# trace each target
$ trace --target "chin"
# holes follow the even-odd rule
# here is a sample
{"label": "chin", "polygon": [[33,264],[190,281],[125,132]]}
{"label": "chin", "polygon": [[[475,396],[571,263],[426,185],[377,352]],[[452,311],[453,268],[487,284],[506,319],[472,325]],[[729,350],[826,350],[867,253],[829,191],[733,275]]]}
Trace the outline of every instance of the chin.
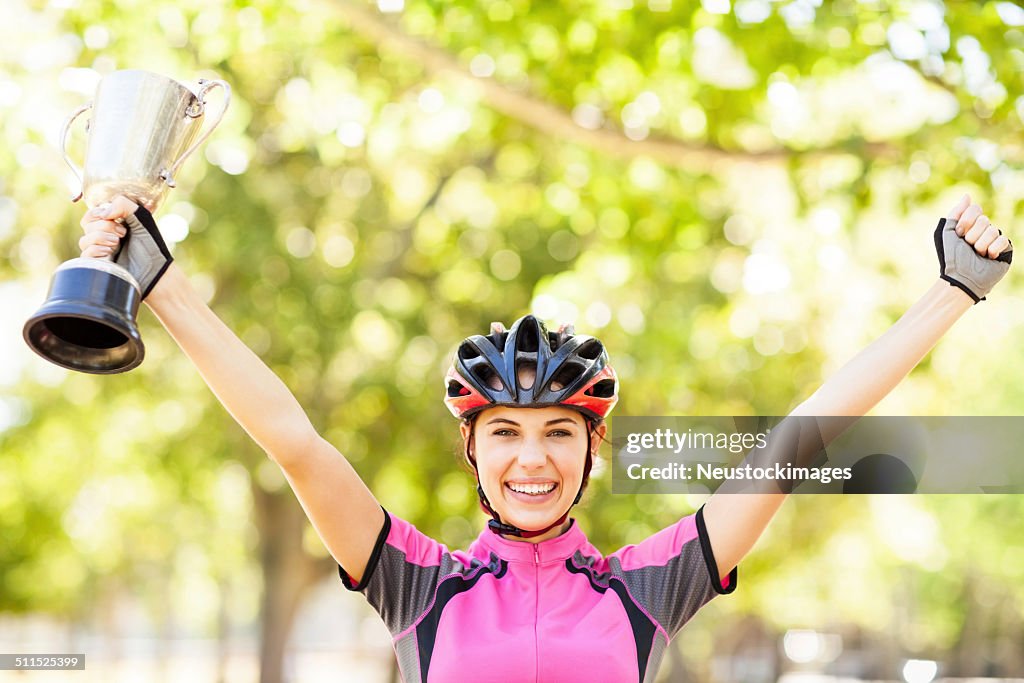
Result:
{"label": "chin", "polygon": [[546,528],[552,524],[558,519],[568,506],[568,502],[558,501],[542,510],[530,511],[515,510],[506,515],[499,512],[503,520],[512,525],[527,531],[534,531]]}

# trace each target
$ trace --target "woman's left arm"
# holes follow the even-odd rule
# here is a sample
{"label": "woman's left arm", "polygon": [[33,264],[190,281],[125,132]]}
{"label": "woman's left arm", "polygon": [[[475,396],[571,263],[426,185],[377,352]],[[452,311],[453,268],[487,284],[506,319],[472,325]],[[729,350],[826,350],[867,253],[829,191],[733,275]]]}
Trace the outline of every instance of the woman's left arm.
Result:
{"label": "woman's left arm", "polygon": [[[995,284],[1005,271],[1009,263],[995,260],[1011,247],[1008,239],[983,215],[980,207],[965,195],[947,217],[947,231],[940,227],[936,232],[936,243],[941,265],[941,277],[889,330],[854,357],[812,395],[791,412],[790,416],[862,416],[890,392],[924,357],[961,316]],[[704,520],[719,571],[723,579],[751,549],[786,498],[784,493],[755,493],[729,494],[718,491],[704,505]],[[822,441],[827,444],[839,434],[822,433]],[[819,421],[819,425],[835,425],[838,421]]]}

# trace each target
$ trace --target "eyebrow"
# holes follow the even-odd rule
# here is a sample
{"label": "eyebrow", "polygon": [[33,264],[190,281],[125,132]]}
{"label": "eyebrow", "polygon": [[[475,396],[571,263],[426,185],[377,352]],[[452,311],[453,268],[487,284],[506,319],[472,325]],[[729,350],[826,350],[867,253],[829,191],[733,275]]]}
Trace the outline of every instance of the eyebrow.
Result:
{"label": "eyebrow", "polygon": [[[578,426],[578,422],[571,418],[564,417],[546,421],[545,426],[566,422]],[[496,423],[505,423],[517,426],[521,426],[520,424],[512,420],[505,418],[494,418],[487,422],[488,425]]]}

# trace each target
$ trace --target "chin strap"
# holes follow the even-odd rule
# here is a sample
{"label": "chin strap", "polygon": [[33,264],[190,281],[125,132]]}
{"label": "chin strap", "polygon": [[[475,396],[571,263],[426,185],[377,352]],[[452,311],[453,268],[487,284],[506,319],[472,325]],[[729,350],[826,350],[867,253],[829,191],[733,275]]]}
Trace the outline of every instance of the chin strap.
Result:
{"label": "chin strap", "polygon": [[572,508],[580,501],[583,491],[586,486],[592,466],[591,435],[592,429],[590,420],[586,420],[587,434],[587,457],[582,480],[580,487],[570,507],[554,522],[541,530],[525,530],[503,522],[498,514],[491,506],[481,486],[476,461],[469,452],[469,438],[466,442],[465,451],[466,457],[473,467],[477,482],[477,492],[481,508],[493,518],[488,521],[488,527],[494,534],[515,536],[523,538],[532,538],[543,534],[554,528],[563,524],[567,519]]}

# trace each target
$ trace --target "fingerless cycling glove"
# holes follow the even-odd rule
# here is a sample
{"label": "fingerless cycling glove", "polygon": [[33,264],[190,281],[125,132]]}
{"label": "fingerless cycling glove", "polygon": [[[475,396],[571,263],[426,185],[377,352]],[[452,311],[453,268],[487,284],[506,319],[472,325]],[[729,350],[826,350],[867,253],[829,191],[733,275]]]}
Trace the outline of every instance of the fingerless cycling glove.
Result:
{"label": "fingerless cycling glove", "polygon": [[988,258],[977,253],[972,245],[968,244],[963,237],[956,235],[955,228],[957,223],[956,219],[941,218],[934,232],[934,240],[940,267],[940,278],[968,294],[976,303],[982,300],[1006,273],[1012,261],[1012,246],[994,259]]}
{"label": "fingerless cycling glove", "polygon": [[127,229],[114,262],[128,270],[135,278],[140,285],[142,298],[145,299],[157,282],[174,260],[166,245],[152,216],[148,210],[140,206],[134,214],[124,217],[123,222]]}

